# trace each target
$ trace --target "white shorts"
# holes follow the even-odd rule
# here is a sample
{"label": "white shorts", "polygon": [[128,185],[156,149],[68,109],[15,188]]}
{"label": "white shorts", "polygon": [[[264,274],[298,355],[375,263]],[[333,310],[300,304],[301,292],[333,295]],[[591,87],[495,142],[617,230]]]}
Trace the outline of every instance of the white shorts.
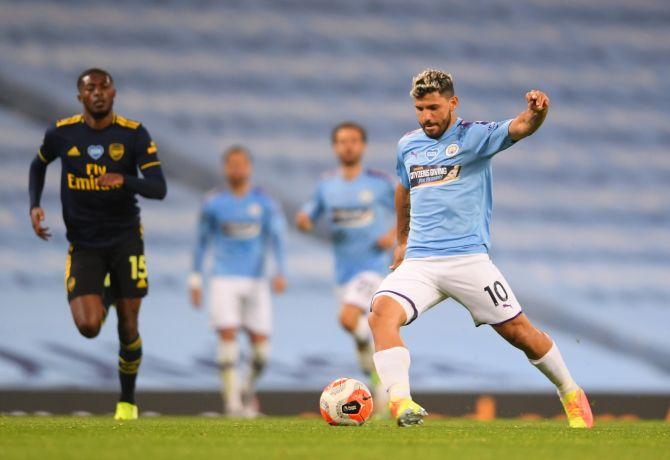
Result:
{"label": "white shorts", "polygon": [[223,329],[236,329],[242,327],[253,333],[269,335],[272,328],[272,310],[270,288],[267,279],[239,277],[216,276],[210,280],[210,311],[212,327],[218,330]]}
{"label": "white shorts", "polygon": [[511,288],[501,273],[486,254],[466,254],[468,255],[434,257],[415,259],[406,259],[395,271],[385,278],[374,296],[388,296],[399,302],[405,310],[407,317],[406,324],[413,322],[419,315],[447,298],[452,298],[467,308],[477,326],[484,324],[498,325],[521,315],[522,309]]}
{"label": "white shorts", "polygon": [[383,279],[381,275],[372,271],[366,271],[358,274],[345,284],[338,286],[337,291],[341,304],[347,304],[355,306],[365,310],[366,315],[370,308],[373,296],[378,289]]}

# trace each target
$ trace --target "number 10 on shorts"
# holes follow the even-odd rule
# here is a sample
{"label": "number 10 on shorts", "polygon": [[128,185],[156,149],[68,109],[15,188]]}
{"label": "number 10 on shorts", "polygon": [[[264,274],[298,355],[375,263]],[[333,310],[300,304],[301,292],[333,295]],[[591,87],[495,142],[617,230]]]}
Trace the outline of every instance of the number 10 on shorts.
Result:
{"label": "number 10 on shorts", "polygon": [[508,293],[500,281],[494,281],[492,289],[491,286],[485,286],[484,291],[488,293],[492,301],[496,307],[499,306],[499,301],[504,302],[508,300]]}

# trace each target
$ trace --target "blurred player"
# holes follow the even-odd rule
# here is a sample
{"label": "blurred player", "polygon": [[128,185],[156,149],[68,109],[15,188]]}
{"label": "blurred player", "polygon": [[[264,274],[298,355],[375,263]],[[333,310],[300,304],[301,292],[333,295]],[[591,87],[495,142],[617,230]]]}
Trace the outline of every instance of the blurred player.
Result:
{"label": "blurred player", "polygon": [[524,352],[530,361],[556,386],[571,427],[591,427],[593,422],[590,406],[584,392],[573,380],[556,345],[547,334],[535,328],[524,314],[510,286],[488,256],[490,241],[489,227],[492,207],[491,157],[533,133],[541,126],[548,112],[549,98],[543,93],[534,89],[526,94],[527,108],[514,119],[501,122],[465,122],[454,114],[460,100],[455,96],[451,76],[438,70],[425,70],[414,78],[411,92],[420,128],[407,134],[399,141],[397,153],[397,171],[400,181],[396,191],[398,242],[391,273],[382,283],[374,298],[370,320],[376,348],[374,359],[378,373],[389,394],[391,410],[400,426],[420,424],[427,412],[411,399],[409,381],[410,355],[399,334],[400,327],[412,323],[420,314],[451,296],[468,309],[476,325],[489,324],[507,341]]}
{"label": "blurred player", "polygon": [[[296,216],[296,222],[299,229],[306,232],[312,230],[315,221],[325,215],[328,222],[335,255],[336,280],[341,304],[339,319],[341,325],[355,340],[359,362],[363,371],[369,378],[375,392],[376,401],[381,402],[386,400],[384,391],[377,391],[380,387],[372,359],[373,350],[367,316],[372,296],[387,273],[391,250],[395,243],[395,228],[389,222],[393,207],[393,184],[385,174],[363,167],[362,160],[366,146],[366,132],[362,126],[346,121],[334,128],[331,139],[334,151],[340,162],[340,169],[326,174],[319,183],[313,198]],[[378,403],[379,408],[386,406]]]}
{"label": "blurred player", "polygon": [[[59,121],[47,131],[38,154],[31,164],[29,182],[31,222],[36,235],[45,241],[50,238],[49,228],[41,226],[46,216],[40,205],[47,165],[59,157],[62,164],[61,191],[62,211],[70,246],[66,261],[65,278],[68,299],[75,324],[82,335],[88,338],[97,337],[106,316],[109,302],[103,300],[103,286],[107,277],[109,288],[104,291],[116,306],[120,347],[118,359],[121,394],[115,413],[116,420],[130,420],[139,417],[134,398],[136,379],[142,356],[142,343],[138,330],[138,317],[142,298],[148,294],[148,282],[141,223],[135,194],[154,199],[163,199],[168,191],[157,155],[157,148],[146,129],[139,123],[114,114],[112,110],[116,92],[111,74],[96,68],[84,71],[77,80],[78,98],[83,107],[83,113]],[[138,177],[138,169],[143,177]]]}
{"label": "blurred player", "polygon": [[[277,273],[272,279],[272,289],[279,294],[286,289],[284,247],[286,224],[280,208],[274,199],[259,188],[251,186],[252,164],[250,154],[244,147],[233,146],[223,154],[223,172],[228,186],[227,190],[213,192],[206,196],[200,219],[192,273],[189,282],[192,305],[197,308],[202,304],[202,276],[205,253],[210,242],[214,244],[214,266],[209,288],[209,297],[212,325],[217,331],[219,340],[217,358],[221,370],[222,390],[226,414],[233,416],[256,416],[258,411],[255,395],[255,385],[268,360],[270,335],[272,326],[272,309],[269,283],[265,277],[265,260],[268,249],[273,251]],[[237,370],[239,347],[236,336],[241,326],[248,333],[252,350],[249,374],[245,386],[240,386]]]}

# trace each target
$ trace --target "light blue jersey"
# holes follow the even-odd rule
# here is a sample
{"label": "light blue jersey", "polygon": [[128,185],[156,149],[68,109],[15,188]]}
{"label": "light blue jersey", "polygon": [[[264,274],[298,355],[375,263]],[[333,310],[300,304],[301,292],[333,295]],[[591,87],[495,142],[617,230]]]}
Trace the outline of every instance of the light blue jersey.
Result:
{"label": "light blue jersey", "polygon": [[245,196],[237,196],[229,191],[218,191],[207,196],[203,205],[198,230],[198,237],[194,255],[194,272],[202,273],[205,254],[209,244],[214,243],[214,262],[212,271],[214,275],[235,276],[257,278],[264,276],[266,254],[271,247],[275,258],[277,270],[282,275],[285,271],[285,258],[284,253],[286,225],[281,209],[273,199],[259,188],[253,188]]}
{"label": "light blue jersey", "polygon": [[394,207],[394,183],[383,173],[367,169],[351,181],[344,179],[339,171],[326,174],[319,183],[313,199],[302,208],[314,222],[321,216],[326,217],[334,249],[336,278],[338,284],[346,283],[359,273],[366,271],[373,271],[383,275],[387,274],[390,261],[390,253],[379,248],[376,241],[391,228],[391,218]]}
{"label": "light blue jersey", "polygon": [[399,140],[397,152],[397,173],[403,186],[410,191],[411,207],[410,230],[405,258],[416,258],[488,252],[490,244],[490,223],[492,211],[492,181],[491,158],[497,153],[509,147],[514,143],[509,136],[510,120],[503,122],[466,122],[460,119],[438,139],[429,138],[421,129],[410,132]]}

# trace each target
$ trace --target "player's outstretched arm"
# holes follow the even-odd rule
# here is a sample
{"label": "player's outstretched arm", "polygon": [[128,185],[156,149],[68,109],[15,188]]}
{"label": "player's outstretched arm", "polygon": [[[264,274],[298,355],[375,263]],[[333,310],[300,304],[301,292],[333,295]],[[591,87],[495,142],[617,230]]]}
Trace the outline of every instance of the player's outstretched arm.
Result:
{"label": "player's outstretched arm", "polygon": [[533,134],[543,123],[547,115],[549,107],[550,101],[546,94],[538,90],[530,90],[525,96],[527,103],[527,108],[511,121],[509,128],[509,135],[512,140],[517,141]]}
{"label": "player's outstretched arm", "polygon": [[404,258],[410,226],[410,211],[411,207],[410,200],[410,191],[400,184],[396,186],[395,198],[396,216],[397,222],[396,226],[397,238],[397,246],[394,252],[394,259],[389,269],[394,270],[403,262]]}
{"label": "player's outstretched arm", "polygon": [[51,236],[48,227],[43,227],[42,223],[45,219],[45,214],[40,205],[41,196],[43,191],[45,180],[47,164],[37,155],[30,165],[29,180],[30,211],[31,225],[36,235],[41,239],[47,241]]}

